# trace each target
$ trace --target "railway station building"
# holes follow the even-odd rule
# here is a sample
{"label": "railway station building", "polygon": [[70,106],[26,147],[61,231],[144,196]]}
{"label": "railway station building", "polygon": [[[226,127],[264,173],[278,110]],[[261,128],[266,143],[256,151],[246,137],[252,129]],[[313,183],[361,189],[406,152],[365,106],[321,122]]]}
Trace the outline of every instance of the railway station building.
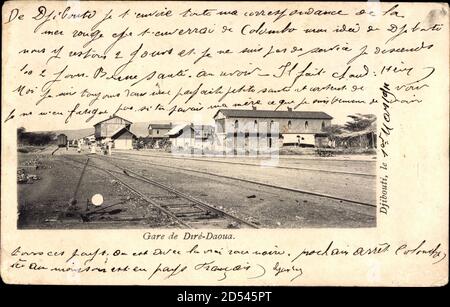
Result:
{"label": "railway station building", "polygon": [[115,149],[125,149],[129,150],[133,149],[133,141],[137,138],[135,134],[131,132],[128,128],[124,127],[121,127],[123,128],[120,128],[115,132],[111,135],[111,140]]}
{"label": "railway station building", "polygon": [[191,123],[189,124],[184,124],[178,125],[173,128],[166,134],[170,141],[173,151],[184,151],[204,153],[206,151],[213,150],[215,141],[214,126],[210,125],[195,125]]}
{"label": "railway station building", "polygon": [[168,144],[169,139],[168,132],[175,126],[171,122],[169,123],[147,123],[146,130],[147,128],[147,137],[143,141],[144,146],[150,148],[162,148]]}
{"label": "railway station building", "polygon": [[185,150],[194,148],[195,142],[195,131],[192,124],[182,124],[174,127],[166,134],[170,139],[173,152],[174,151]]}
{"label": "railway station building", "polygon": [[133,141],[136,137],[136,135],[130,131],[130,129],[132,124],[133,123],[123,118],[118,116],[112,116],[99,122],[94,125],[95,133],[94,131],[95,139],[98,143],[107,143],[112,141],[114,148],[119,149],[133,149]]}
{"label": "railway station building", "polygon": [[216,149],[220,149],[224,151],[240,151],[253,152],[270,151],[280,147],[290,145],[302,147],[319,147],[328,142],[327,134],[324,132],[324,128],[331,125],[332,117],[325,112],[305,111],[294,111],[290,108],[286,111],[258,110],[254,107],[251,109],[220,109],[214,116],[216,127],[217,142]]}
{"label": "railway station building", "polygon": [[162,123],[150,123],[148,126],[148,132],[149,138],[157,140],[168,138],[168,137],[167,133],[174,127],[172,123],[166,123],[168,124]]}
{"label": "railway station building", "polygon": [[132,122],[118,116],[112,116],[100,122],[99,122],[94,125],[95,131],[95,133],[94,131],[96,141],[102,141],[106,139],[110,139],[118,130],[122,128],[126,128],[129,130],[132,123]]}

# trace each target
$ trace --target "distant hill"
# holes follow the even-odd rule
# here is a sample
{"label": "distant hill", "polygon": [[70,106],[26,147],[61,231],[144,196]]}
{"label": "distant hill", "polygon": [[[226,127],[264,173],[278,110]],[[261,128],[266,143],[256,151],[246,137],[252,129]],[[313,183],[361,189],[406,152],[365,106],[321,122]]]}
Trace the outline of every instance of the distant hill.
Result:
{"label": "distant hill", "polygon": [[67,136],[68,140],[79,139],[83,137],[85,137],[94,133],[94,129],[93,127],[91,128],[80,129],[68,130],[64,130],[44,131],[33,131],[37,133],[50,132],[56,134],[54,135],[64,134]]}
{"label": "distant hill", "polygon": [[[94,133],[94,127],[90,128],[80,129],[69,130],[65,130],[43,131],[35,131],[33,132],[39,133],[50,132],[56,134],[54,135],[65,134],[68,138],[68,140],[79,139],[90,135]],[[136,122],[131,125],[131,129],[130,130],[139,137],[144,137],[148,135],[148,127],[149,123],[147,122]]]}

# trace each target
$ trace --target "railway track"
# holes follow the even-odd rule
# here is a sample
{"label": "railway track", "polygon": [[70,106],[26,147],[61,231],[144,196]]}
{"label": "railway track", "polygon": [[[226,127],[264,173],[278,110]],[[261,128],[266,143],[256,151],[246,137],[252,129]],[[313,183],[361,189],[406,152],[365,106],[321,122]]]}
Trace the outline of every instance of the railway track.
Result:
{"label": "railway track", "polygon": [[[121,167],[114,163],[98,156],[94,155],[89,155],[91,163],[94,160],[103,162],[103,165],[90,163],[89,167],[97,169],[104,172],[145,201],[165,214],[182,227],[187,228],[201,228],[206,226],[210,228],[258,228],[257,226],[247,221],[236,216],[232,215],[209,204],[161,183],[143,176],[130,169]],[[135,186],[143,183],[151,185],[152,193],[145,192],[138,190]],[[61,156],[74,163],[84,164],[85,162],[70,158],[66,156]]]}
{"label": "railway track", "polygon": [[[349,172],[337,170],[330,170],[311,168],[299,167],[291,166],[271,165],[269,166],[273,168],[295,170],[301,170],[306,171],[327,173],[347,175],[367,177],[376,177],[375,174],[364,173],[354,172]],[[227,164],[241,165],[250,166],[262,166],[259,164],[255,163],[235,162],[219,160],[203,159],[183,157],[157,156],[159,155],[143,154],[133,153],[132,155],[145,157],[149,157],[163,159],[188,160],[194,161],[207,162]],[[118,152],[114,154],[124,155],[126,153]]]}
{"label": "railway track", "polygon": [[227,179],[239,181],[277,189],[287,191],[320,197],[322,198],[336,200],[362,206],[371,207],[376,207],[376,205],[374,204],[364,202],[335,196],[321,193],[319,193],[281,186],[260,182],[242,178],[223,175],[218,174],[205,171],[191,169],[182,167],[165,165],[147,161],[120,157],[109,157],[106,159],[113,159],[141,163],[145,162],[145,164],[152,165],[159,167],[184,171],[212,176]]}

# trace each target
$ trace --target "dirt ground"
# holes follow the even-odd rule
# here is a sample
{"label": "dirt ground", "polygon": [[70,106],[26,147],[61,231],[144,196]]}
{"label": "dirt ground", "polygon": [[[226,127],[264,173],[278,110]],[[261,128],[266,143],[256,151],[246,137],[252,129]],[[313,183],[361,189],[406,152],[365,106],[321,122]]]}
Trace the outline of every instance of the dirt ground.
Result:
{"label": "dirt ground", "polygon": [[[65,160],[60,156],[19,154],[19,166],[27,161],[38,159],[40,163],[36,170],[26,170],[38,176],[40,179],[27,184],[18,184],[18,228],[122,228],[131,227],[135,228],[171,226],[171,221],[154,209],[149,207],[147,203],[113,180],[109,178],[103,173],[91,168],[87,167],[76,196],[77,202],[74,206],[69,206],[70,199],[74,197],[75,188],[80,177],[83,165],[75,165]],[[96,194],[101,194],[105,201],[100,208],[86,203]],[[90,222],[83,221],[86,216]]]}
{"label": "dirt ground", "polygon": [[145,156],[162,159],[166,158],[182,160],[197,161],[205,163],[222,163],[235,165],[252,164],[259,166],[268,166],[282,168],[295,168],[299,170],[303,170],[310,169],[327,171],[359,173],[363,174],[372,175],[376,175],[376,159],[365,157],[360,157],[356,159],[353,157],[325,158],[310,156],[296,157],[298,156],[277,156],[270,158],[232,156],[226,157],[203,157],[174,155],[167,153],[158,151],[146,150],[126,152],[128,151],[115,150],[117,154],[131,155]]}
{"label": "dirt ground", "polygon": [[[88,166],[75,199],[79,200],[75,208],[68,209],[68,202],[73,196],[75,188],[81,173],[82,165],[67,162],[61,155],[68,155],[81,161],[86,161],[86,155],[76,153],[75,149],[60,152],[54,156],[48,154],[19,154],[19,165],[36,158],[40,160],[42,166],[33,172],[41,178],[30,184],[18,184],[19,206],[18,228],[171,228],[176,226],[171,220],[160,213],[134,194],[110,178],[104,173]],[[141,162],[119,161],[115,159],[114,163],[141,173],[150,178],[171,186],[227,212],[253,222],[263,228],[372,227],[376,226],[376,212],[374,207],[367,207],[335,200],[286,191],[238,181],[155,166]],[[246,178],[308,189],[333,195],[367,201],[373,201],[375,197],[375,183],[373,178],[354,178],[348,175],[322,173],[319,178],[317,172],[267,168],[188,160],[180,160],[129,156],[168,165],[176,165],[195,169],[213,171],[222,174],[234,175],[238,173]],[[104,204],[100,207],[89,206],[90,211],[86,211],[86,202],[95,194],[103,194]],[[148,194],[154,193],[146,183],[134,187]],[[89,221],[83,221],[83,215],[89,217]],[[95,163],[94,157],[90,163]],[[309,161],[301,160],[303,164]]]}
{"label": "dirt ground", "polygon": [[[182,191],[220,207],[228,212],[255,222],[264,227],[279,228],[314,227],[368,227],[375,226],[375,208],[345,203],[341,201],[324,198],[270,188],[248,183],[177,170],[170,170],[166,168],[147,165],[141,162],[115,161],[114,163],[141,172],[146,176],[177,188]],[[188,166],[189,162],[183,165]]]}
{"label": "dirt ground", "polygon": [[[345,173],[334,173],[318,172],[310,169],[317,168],[317,164],[320,163],[319,168],[325,170],[336,170],[337,166],[342,167],[344,163],[347,165],[346,172],[360,172],[363,167],[363,172],[370,175],[375,173],[376,164],[372,162],[329,161],[313,160],[301,160],[306,165],[304,169],[289,169],[273,167],[269,165],[256,165],[261,161],[256,159],[251,162],[247,159],[247,161],[253,165],[234,164],[234,160],[230,163],[215,163],[209,159],[206,161],[175,158],[166,155],[155,157],[151,155],[146,156],[145,153],[131,152],[127,154],[123,152],[116,152],[114,156],[138,159],[155,163],[169,165],[184,168],[189,168],[200,171],[210,172],[216,174],[239,178],[301,190],[315,193],[319,193],[372,204],[376,203],[376,176],[356,176]],[[307,164],[311,161],[311,165]]]}

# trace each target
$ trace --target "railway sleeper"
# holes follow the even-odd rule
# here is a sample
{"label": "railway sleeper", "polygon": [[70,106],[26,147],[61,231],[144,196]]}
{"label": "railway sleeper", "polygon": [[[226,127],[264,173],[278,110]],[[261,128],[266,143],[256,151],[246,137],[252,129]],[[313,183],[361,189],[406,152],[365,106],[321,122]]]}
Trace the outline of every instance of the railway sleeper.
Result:
{"label": "railway sleeper", "polygon": [[209,212],[206,212],[202,210],[199,210],[195,211],[184,211],[172,212],[176,215],[190,216],[203,215],[208,216],[212,216],[214,215]]}
{"label": "railway sleeper", "polygon": [[180,197],[176,195],[168,195],[166,196],[156,196],[148,197],[151,199],[177,199]]}
{"label": "railway sleeper", "polygon": [[172,209],[172,208],[169,210],[175,214],[179,213],[182,214],[199,214],[201,213],[206,214],[204,210],[198,210],[198,208],[191,208],[195,210],[186,210],[185,208],[181,208],[177,209],[178,208]]}
{"label": "railway sleeper", "polygon": [[218,216],[220,215],[207,212],[202,211],[200,212],[195,212],[191,213],[183,212],[176,213],[174,214],[178,217],[190,217],[198,219],[210,219],[220,217]]}
{"label": "railway sleeper", "polygon": [[177,203],[173,204],[163,203],[165,204],[161,204],[161,206],[170,208],[174,208],[178,207],[182,208],[187,207],[194,207],[197,205],[190,203]]}
{"label": "railway sleeper", "polygon": [[119,218],[101,219],[97,219],[87,222],[90,223],[100,223],[105,222],[103,223],[112,222],[132,222],[145,221],[149,221],[149,218],[147,217],[122,217],[124,218]]}

